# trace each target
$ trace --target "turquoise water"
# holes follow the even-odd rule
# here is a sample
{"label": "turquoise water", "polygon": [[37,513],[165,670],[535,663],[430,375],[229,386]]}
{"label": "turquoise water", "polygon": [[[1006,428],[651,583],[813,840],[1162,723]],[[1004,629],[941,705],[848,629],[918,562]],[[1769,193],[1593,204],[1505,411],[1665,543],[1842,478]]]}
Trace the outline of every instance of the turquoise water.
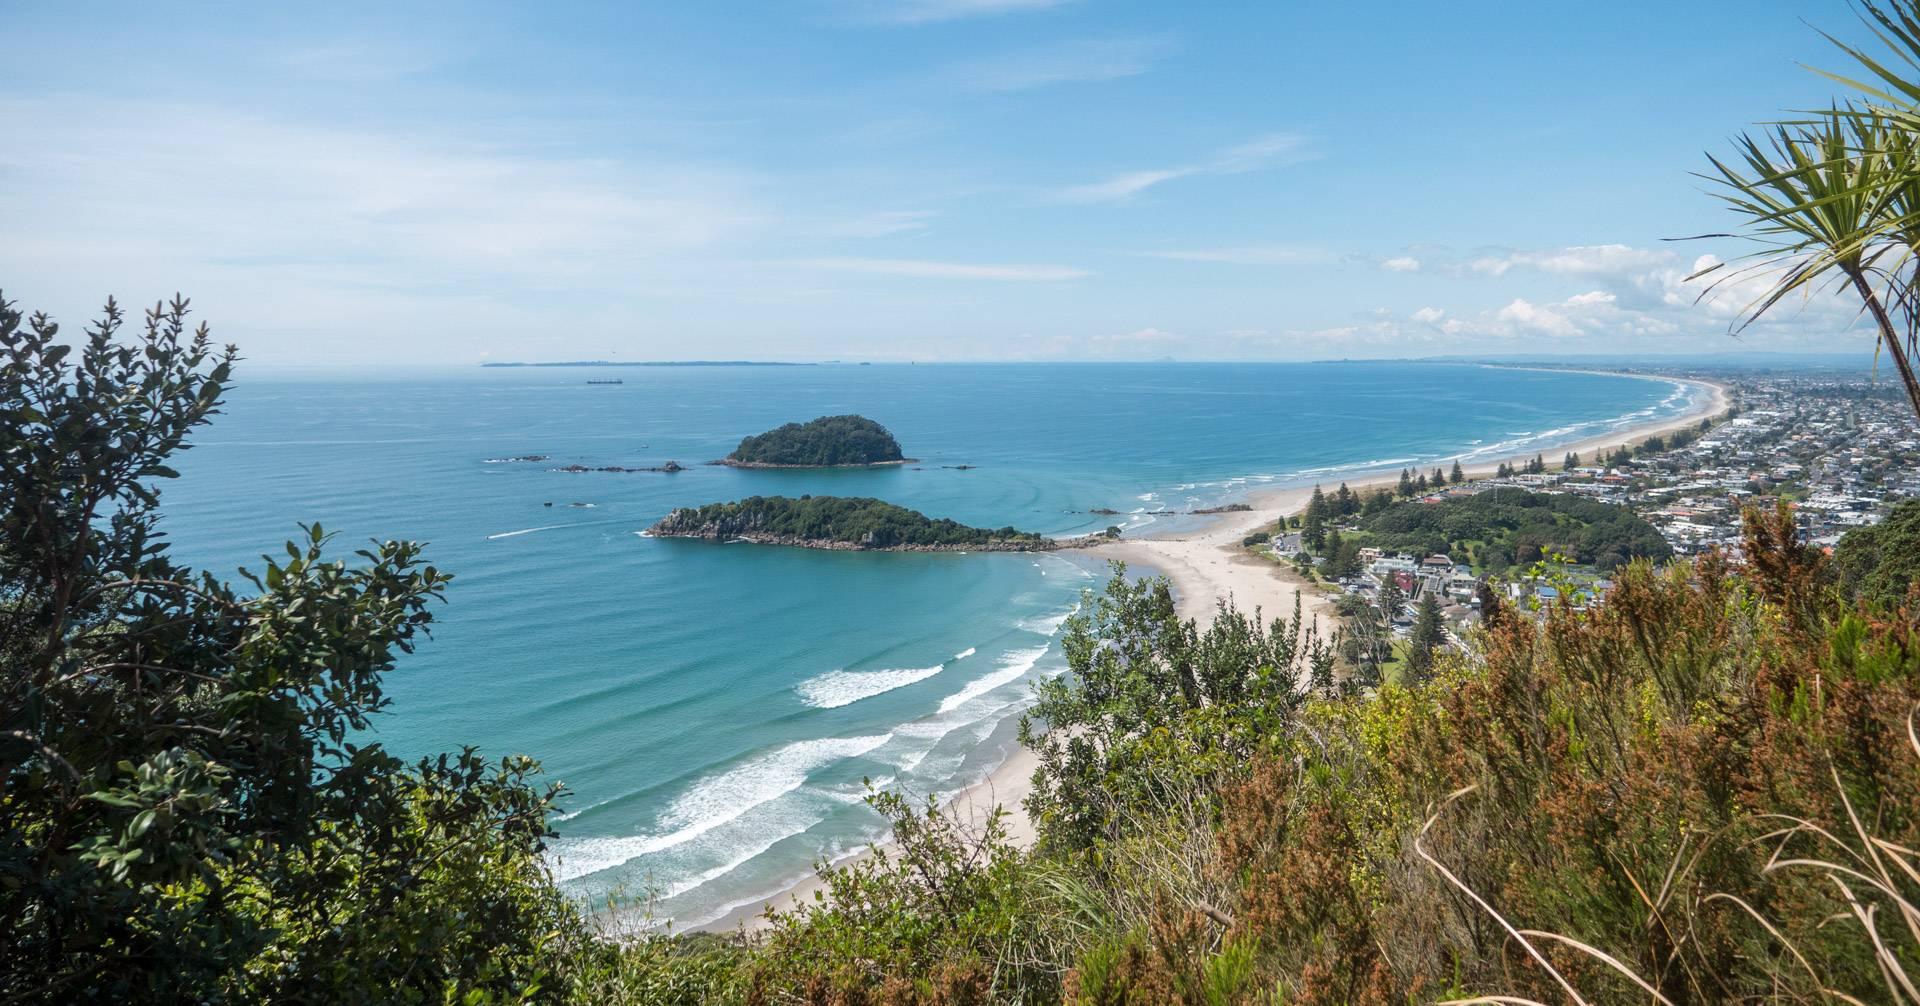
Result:
{"label": "turquoise water", "polygon": [[[654,891],[657,913],[689,926],[797,880],[815,859],[859,849],[879,826],[862,802],[863,781],[944,795],[980,779],[1004,758],[1032,679],[1061,672],[1058,626],[1101,572],[1083,557],[819,552],[642,538],[636,533],[674,507],[760,494],[871,495],[967,523],[1072,535],[1119,523],[1143,532],[1180,526],[1157,511],[1213,505],[1262,487],[1337,480],[1364,469],[1529,452],[1688,408],[1690,390],[1673,382],[1440,364],[1329,363],[1298,365],[989,365],[477,370],[418,376],[244,379],[163,492],[166,525],[181,560],[221,571],[252,561],[312,519],[340,533],[343,552],[372,537],[426,540],[432,562],[457,574],[431,640],[389,680],[394,706],[377,728],[391,749],[412,756],[476,743],[489,753],[529,752],[572,788],[555,853],[558,874],[579,894]],[[700,465],[778,423],[854,411],[887,424],[921,465],[856,472],[747,471]],[[553,473],[560,464],[654,466],[672,459],[692,467],[681,473]],[[498,461],[527,453],[552,456],[548,463]],[[623,385],[587,386],[587,378],[613,376]],[[1086,515],[1107,506],[1125,518]]]}

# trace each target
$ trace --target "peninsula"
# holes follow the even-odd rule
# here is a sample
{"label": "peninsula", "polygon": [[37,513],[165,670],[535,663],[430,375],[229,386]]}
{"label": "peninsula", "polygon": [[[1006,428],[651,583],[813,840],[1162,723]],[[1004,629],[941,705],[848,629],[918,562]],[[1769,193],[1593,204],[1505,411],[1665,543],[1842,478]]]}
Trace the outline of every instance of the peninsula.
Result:
{"label": "peninsula", "polygon": [[933,519],[915,511],[873,498],[755,496],[743,500],[674,510],[646,531],[649,537],[682,537],[835,550],[919,551],[1046,551],[1062,547],[1060,542],[1010,527],[987,529],[964,525],[949,519]]}
{"label": "peninsula", "polygon": [[731,454],[713,464],[737,467],[792,468],[862,467],[905,464],[915,460],[903,457],[899,443],[887,429],[873,420],[857,415],[820,417],[805,423],[789,423],[765,433],[745,438]]}

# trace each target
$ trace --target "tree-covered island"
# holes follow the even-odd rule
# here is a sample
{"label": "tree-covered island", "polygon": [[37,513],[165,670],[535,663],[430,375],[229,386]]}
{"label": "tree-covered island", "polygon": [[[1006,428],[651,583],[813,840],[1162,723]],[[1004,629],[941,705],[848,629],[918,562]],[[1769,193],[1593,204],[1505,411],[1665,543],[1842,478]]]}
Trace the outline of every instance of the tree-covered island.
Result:
{"label": "tree-covered island", "polygon": [[915,511],[876,499],[812,496],[795,498],[754,496],[735,502],[676,509],[646,531],[653,537],[685,537],[840,550],[937,551],[1042,551],[1062,547],[1060,542],[1010,527],[989,529],[967,526],[949,519],[933,519]]}
{"label": "tree-covered island", "polygon": [[745,438],[733,452],[714,464],[742,467],[846,467],[903,464],[913,460],[904,457],[899,443],[889,431],[877,422],[858,415],[823,416],[805,423],[789,423],[765,433]]}

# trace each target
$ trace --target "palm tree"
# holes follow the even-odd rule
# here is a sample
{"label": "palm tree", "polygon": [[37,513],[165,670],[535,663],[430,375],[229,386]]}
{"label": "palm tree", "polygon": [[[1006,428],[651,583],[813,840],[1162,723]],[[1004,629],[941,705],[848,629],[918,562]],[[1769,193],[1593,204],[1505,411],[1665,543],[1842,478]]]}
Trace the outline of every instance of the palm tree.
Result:
{"label": "palm tree", "polygon": [[1752,324],[1787,297],[1841,287],[1851,289],[1876,327],[1878,347],[1893,361],[1916,415],[1920,418],[1920,382],[1911,363],[1920,326],[1920,218],[1920,132],[1866,106],[1839,105],[1809,120],[1775,125],[1759,137],[1743,136],[1736,141],[1743,167],[1709,156],[1715,172],[1704,176],[1722,188],[1718,194],[1746,224],[1743,236],[1763,246],[1709,287],[1709,295],[1738,281],[1764,277],[1762,291],[1742,307],[1736,331]]}
{"label": "palm tree", "polygon": [[1764,244],[1752,263],[1723,277],[1721,282],[1761,269],[1772,272],[1771,282],[1745,308],[1735,330],[1751,324],[1787,295],[1831,286],[1851,290],[1877,331],[1876,354],[1887,353],[1916,413],[1920,417],[1920,193],[1920,0],[1861,0],[1862,24],[1880,48],[1852,45],[1822,33],[1858,66],[1854,75],[1815,71],[1859,93],[1859,103],[1840,103],[1806,119],[1778,123],[1758,140],[1743,136],[1739,142],[1743,171],[1713,158],[1716,173],[1706,177],[1723,187],[1722,196],[1746,224],[1744,236]]}

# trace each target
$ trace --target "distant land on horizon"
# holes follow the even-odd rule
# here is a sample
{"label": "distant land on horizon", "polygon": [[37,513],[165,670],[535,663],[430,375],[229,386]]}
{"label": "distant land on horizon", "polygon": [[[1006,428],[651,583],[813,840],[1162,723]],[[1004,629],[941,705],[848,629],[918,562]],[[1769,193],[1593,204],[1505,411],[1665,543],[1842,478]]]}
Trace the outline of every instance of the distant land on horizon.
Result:
{"label": "distant land on horizon", "polygon": [[526,362],[485,362],[479,366],[490,368],[538,367],[764,367],[817,366],[817,363],[737,360],[645,361],[625,361],[586,360],[580,361]]}
{"label": "distant land on horizon", "polygon": [[1157,360],[1044,360],[954,361],[896,360],[874,362],[833,359],[814,361],[690,360],[613,361],[609,360],[527,361],[491,361],[477,364],[484,368],[689,367],[785,367],[971,364],[986,362],[1019,365],[1048,364],[1078,365],[1101,364],[1124,366],[1161,365],[1248,365],[1360,363],[1444,363],[1506,366],[1587,367],[1641,369],[1674,366],[1739,369],[1770,368],[1796,369],[1856,366],[1871,361],[1871,353],[1797,352],[1739,350],[1725,353],[1615,354],[1452,354],[1417,357],[1333,358],[1314,360],[1227,360],[1166,358]]}

